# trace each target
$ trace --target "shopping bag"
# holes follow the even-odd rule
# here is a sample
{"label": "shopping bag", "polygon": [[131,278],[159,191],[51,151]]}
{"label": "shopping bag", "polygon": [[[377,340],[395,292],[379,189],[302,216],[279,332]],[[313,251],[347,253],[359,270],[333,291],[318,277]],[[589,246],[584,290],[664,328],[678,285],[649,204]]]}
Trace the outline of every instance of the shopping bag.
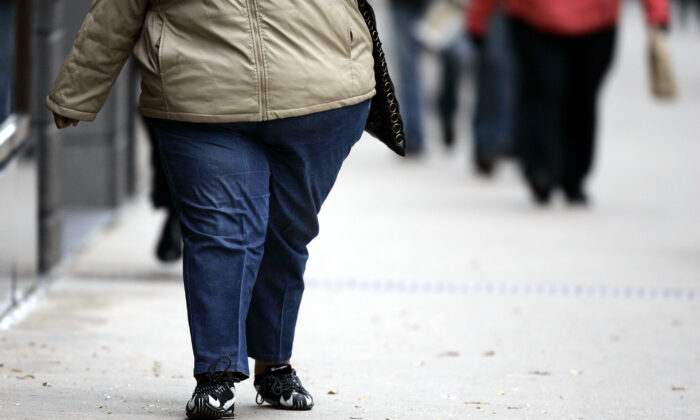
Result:
{"label": "shopping bag", "polygon": [[650,80],[651,90],[655,97],[668,100],[676,97],[677,89],[670,53],[665,32],[661,29],[652,27],[649,31],[649,50]]}

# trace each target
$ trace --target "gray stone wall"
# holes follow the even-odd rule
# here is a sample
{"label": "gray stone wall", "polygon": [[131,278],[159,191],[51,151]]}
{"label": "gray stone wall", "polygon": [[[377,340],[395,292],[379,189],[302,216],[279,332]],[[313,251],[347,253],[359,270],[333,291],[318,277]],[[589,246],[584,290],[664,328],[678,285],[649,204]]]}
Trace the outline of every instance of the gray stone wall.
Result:
{"label": "gray stone wall", "polygon": [[39,211],[40,267],[43,272],[55,265],[63,256],[62,244],[64,233],[63,212],[72,208],[114,208],[123,203],[130,191],[129,185],[135,156],[131,153],[133,100],[133,77],[125,70],[117,81],[103,108],[95,121],[59,131],[54,126],[52,113],[44,106],[45,98],[70,48],[93,0],[33,0],[32,33],[32,85],[31,94],[32,136],[38,146],[40,159],[39,182],[40,207]]}
{"label": "gray stone wall", "polygon": [[138,154],[135,145],[134,127],[135,97],[134,72],[127,67],[114,86],[111,94],[96,121],[65,130],[56,130],[51,112],[44,106],[45,98],[93,0],[14,0],[20,11],[16,19],[20,33],[18,38],[17,59],[23,63],[14,82],[19,93],[14,113],[23,123],[22,146],[3,154],[0,163],[0,318],[40,282],[39,273],[48,271],[63,259],[65,251],[62,247],[68,230],[64,215],[73,208],[116,208],[135,190]]}
{"label": "gray stone wall", "polygon": [[44,107],[44,98],[60,67],[64,53],[64,14],[66,6],[66,0],[34,0],[32,4],[32,41],[31,126],[31,138],[38,145],[39,163],[38,186],[40,200],[39,205],[39,269],[44,271],[56,264],[62,256],[61,180],[62,134],[54,127],[51,113]]}
{"label": "gray stone wall", "polygon": [[[124,70],[113,87],[105,105],[94,122],[81,124],[76,128],[67,129],[62,142],[60,172],[61,193],[64,205],[68,207],[116,207],[125,200],[128,191],[129,143],[131,135],[129,114],[133,113],[130,76],[126,66]],[[61,62],[71,47],[74,39],[91,4],[92,0],[64,0],[64,10],[71,10],[66,15],[64,29],[65,35],[59,61]]]}

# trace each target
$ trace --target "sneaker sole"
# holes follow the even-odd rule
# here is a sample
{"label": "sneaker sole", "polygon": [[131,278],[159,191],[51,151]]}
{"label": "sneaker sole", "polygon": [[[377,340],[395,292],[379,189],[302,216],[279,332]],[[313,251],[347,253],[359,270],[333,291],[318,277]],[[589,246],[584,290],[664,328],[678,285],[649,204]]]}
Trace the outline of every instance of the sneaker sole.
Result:
{"label": "sneaker sole", "polygon": [[193,410],[186,409],[186,414],[189,419],[194,420],[224,419],[230,419],[234,418],[234,410],[235,404],[225,411],[211,406],[204,399],[200,398],[195,401],[195,406]]}
{"label": "sneaker sole", "polygon": [[308,411],[312,409],[314,405],[315,404],[313,404],[309,406],[299,407],[291,407],[285,406],[281,404],[278,402],[274,402],[267,399],[263,399],[263,402],[269,404],[272,408],[277,409],[291,411]]}

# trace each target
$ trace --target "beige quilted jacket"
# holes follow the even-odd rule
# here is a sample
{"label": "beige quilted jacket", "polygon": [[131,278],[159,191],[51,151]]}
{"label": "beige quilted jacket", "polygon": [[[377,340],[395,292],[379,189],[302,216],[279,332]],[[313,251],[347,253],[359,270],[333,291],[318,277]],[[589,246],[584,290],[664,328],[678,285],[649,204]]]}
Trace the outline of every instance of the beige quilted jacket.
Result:
{"label": "beige quilted jacket", "polygon": [[142,76],[141,109],[144,115],[157,118],[195,122],[221,122],[260,121],[304,115],[359,103],[375,95],[371,37],[355,0],[95,0],[80,30],[73,46],[47,98],[47,106],[58,114],[75,119],[90,121],[96,117],[123,65],[133,50],[141,66]]}

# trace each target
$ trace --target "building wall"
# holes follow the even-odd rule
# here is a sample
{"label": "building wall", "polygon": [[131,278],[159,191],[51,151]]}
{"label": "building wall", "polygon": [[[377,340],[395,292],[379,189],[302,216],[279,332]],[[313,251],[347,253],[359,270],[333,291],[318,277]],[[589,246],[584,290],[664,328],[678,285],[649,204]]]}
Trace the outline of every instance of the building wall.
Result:
{"label": "building wall", "polygon": [[[70,230],[63,215],[76,208],[114,209],[123,203],[134,190],[136,150],[134,136],[134,72],[124,71],[115,86],[96,122],[80,124],[78,128],[59,130],[55,128],[52,114],[44,105],[45,98],[93,0],[14,0],[0,5],[12,4],[18,9],[12,13],[17,31],[16,39],[10,42],[7,36],[0,36],[0,40],[16,46],[9,55],[19,62],[16,73],[11,75],[14,100],[10,107],[12,121],[19,121],[24,130],[13,138],[17,145],[0,144],[0,318],[30,291],[40,284],[41,274],[56,266],[66,256],[62,245]],[[0,68],[0,84],[7,72]],[[0,124],[6,121],[4,112],[0,117]],[[7,23],[0,22],[0,28],[8,28]],[[4,13],[0,9],[0,21]]]}
{"label": "building wall", "polygon": [[31,139],[38,146],[39,160],[38,186],[39,192],[39,270],[46,271],[58,263],[63,255],[61,246],[63,232],[61,187],[62,183],[61,173],[62,141],[63,134],[54,127],[52,115],[44,105],[44,98],[61,65],[65,40],[64,19],[67,2],[63,0],[32,0],[31,65]]}
{"label": "building wall", "polygon": [[10,307],[23,298],[27,291],[36,283],[38,263],[38,200],[37,177],[39,172],[37,146],[29,136],[29,110],[26,87],[29,80],[27,55],[17,54],[24,51],[29,28],[18,24],[18,17],[26,16],[27,4],[11,2],[3,2],[0,6],[0,87],[0,102],[2,106],[0,114],[0,316]]}
{"label": "building wall", "polygon": [[[133,84],[125,65],[125,69],[117,80],[103,108],[94,122],[81,124],[64,136],[61,153],[61,178],[63,202],[65,206],[114,207],[123,202],[127,195],[128,177],[128,146],[130,139],[129,115],[134,111],[130,89]],[[59,62],[67,54],[89,8],[93,0],[64,0],[64,8],[71,11],[65,15],[63,50]]]}

